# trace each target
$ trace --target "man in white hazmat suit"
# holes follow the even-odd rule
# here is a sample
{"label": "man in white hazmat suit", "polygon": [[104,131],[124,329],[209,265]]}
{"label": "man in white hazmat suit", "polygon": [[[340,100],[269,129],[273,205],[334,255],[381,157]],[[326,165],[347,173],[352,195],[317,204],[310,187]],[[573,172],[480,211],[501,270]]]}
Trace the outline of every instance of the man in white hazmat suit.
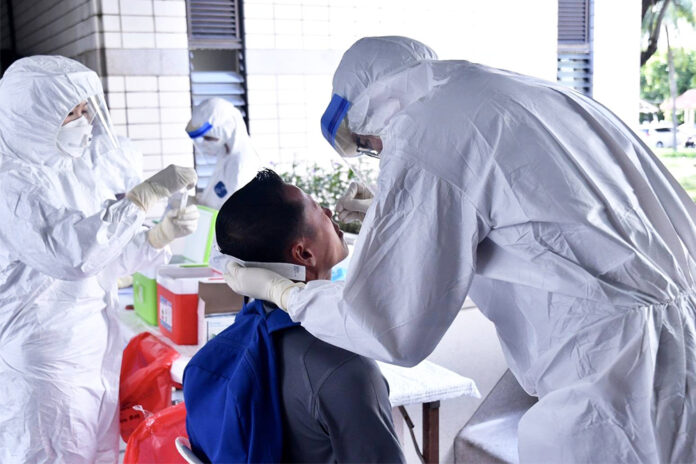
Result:
{"label": "man in white hazmat suit", "polygon": [[119,162],[103,163],[96,169],[88,155],[92,133],[100,136],[99,159],[123,156],[112,130],[99,79],[95,73],[73,60],[55,56],[37,56],[19,60],[9,67],[0,83],[0,277],[0,396],[3,406],[0,412],[0,463],[74,462],[116,462],[118,458],[118,385],[122,346],[114,311],[117,307],[116,278],[141,268],[166,262],[171,255],[165,244],[196,229],[197,211],[186,209],[181,217],[169,216],[151,230],[142,226],[149,205],[197,182],[193,169],[171,166],[133,187],[120,202],[114,198],[115,183],[103,182],[105,175],[120,175],[114,168]]}
{"label": "man in white hazmat suit", "polygon": [[[239,292],[277,302],[316,337],[360,354],[403,365],[413,365],[426,357],[435,347],[462,306],[467,293],[495,325],[511,370],[527,392],[540,398],[519,422],[519,460],[532,463],[601,462],[696,462],[696,206],[649,149],[615,115],[591,99],[554,83],[462,61],[437,61],[434,52],[417,41],[400,37],[362,38],[345,53],[333,79],[334,97],[322,120],[323,133],[344,157],[370,149],[381,151],[379,180],[372,204],[368,207],[345,282],[313,281],[304,286],[261,269],[228,267],[227,282]],[[343,212],[370,199],[353,188],[353,197],[343,200]]]}
{"label": "man in white hazmat suit", "polygon": [[195,202],[219,210],[227,198],[254,178],[261,166],[260,161],[253,147],[241,112],[230,102],[222,98],[216,97],[206,100],[193,107],[191,120],[185,129],[199,152],[205,156],[217,158],[217,163],[207,185],[201,194],[197,196]]}

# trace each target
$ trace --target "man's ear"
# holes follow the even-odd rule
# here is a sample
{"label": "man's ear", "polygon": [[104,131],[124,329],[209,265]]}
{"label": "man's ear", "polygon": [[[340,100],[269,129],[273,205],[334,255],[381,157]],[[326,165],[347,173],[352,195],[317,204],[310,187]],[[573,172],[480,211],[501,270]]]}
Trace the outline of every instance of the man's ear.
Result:
{"label": "man's ear", "polygon": [[302,238],[293,242],[290,251],[292,261],[297,264],[312,268],[316,266],[316,257],[312,250],[308,246],[307,242]]}

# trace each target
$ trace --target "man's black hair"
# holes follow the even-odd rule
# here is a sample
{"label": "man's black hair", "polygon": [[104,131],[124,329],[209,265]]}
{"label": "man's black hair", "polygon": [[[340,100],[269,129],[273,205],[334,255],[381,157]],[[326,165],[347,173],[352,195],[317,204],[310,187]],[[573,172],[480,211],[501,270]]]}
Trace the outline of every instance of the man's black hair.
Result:
{"label": "man's black hair", "polygon": [[303,218],[304,208],[301,202],[287,199],[284,189],[285,183],[279,175],[269,168],[258,172],[254,179],[228,198],[219,211],[216,222],[216,237],[218,245],[223,253],[234,256],[245,261],[274,262],[284,262],[288,260],[287,251],[292,241],[303,233]]}

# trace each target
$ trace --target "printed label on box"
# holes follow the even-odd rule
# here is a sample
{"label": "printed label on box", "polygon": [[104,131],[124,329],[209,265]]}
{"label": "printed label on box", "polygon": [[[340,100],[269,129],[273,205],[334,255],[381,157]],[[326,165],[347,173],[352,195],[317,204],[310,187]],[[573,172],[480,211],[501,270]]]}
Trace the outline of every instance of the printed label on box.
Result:
{"label": "printed label on box", "polygon": [[207,335],[206,340],[208,341],[223,331],[232,324],[234,323],[236,314],[225,314],[223,315],[216,315],[212,317],[206,317],[205,319],[207,331]]}
{"label": "printed label on box", "polygon": [[172,329],[172,304],[165,297],[161,296],[160,299],[160,309],[159,316],[160,324],[169,331],[173,330]]}

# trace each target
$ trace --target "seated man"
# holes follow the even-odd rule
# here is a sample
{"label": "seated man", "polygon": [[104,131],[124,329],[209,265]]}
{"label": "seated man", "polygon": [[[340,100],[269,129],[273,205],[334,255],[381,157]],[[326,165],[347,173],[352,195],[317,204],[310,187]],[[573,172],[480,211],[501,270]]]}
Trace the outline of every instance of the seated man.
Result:
{"label": "seated man", "polygon": [[[252,395],[267,382],[277,386],[280,405],[276,410],[269,403],[248,408],[249,400],[240,406],[239,393],[230,394],[231,383],[248,370],[261,371],[264,349],[257,349],[251,357],[247,346],[240,350],[239,345],[247,342],[231,336],[249,318],[243,318],[253,304],[247,304],[235,323],[208,343],[190,362],[184,377],[184,390],[187,407],[187,426],[194,451],[203,457],[240,455],[223,450],[229,440],[219,430],[220,426],[235,429],[235,436],[248,435],[247,447],[260,439],[243,424],[236,423],[240,417],[252,416],[254,421],[267,421],[278,411],[277,430],[272,420],[262,427],[255,426],[263,444],[268,445],[277,431],[282,434],[282,462],[403,462],[404,458],[393,427],[387,384],[374,361],[322,342],[290,320],[286,313],[267,303],[258,302],[268,321],[258,338],[270,337],[274,361],[264,364],[272,371],[267,377],[254,372],[252,386],[242,389]],[[306,280],[329,279],[332,267],[348,255],[342,233],[331,218],[331,211],[318,205],[311,197],[295,186],[285,183],[274,171],[264,170],[227,200],[218,214],[216,225],[217,242],[222,252],[247,261],[287,262],[306,266]],[[241,365],[239,352],[243,350],[252,367],[230,369],[230,364]],[[246,458],[259,460],[269,455],[247,453]],[[229,419],[229,407],[235,407],[234,420]],[[254,410],[240,414],[240,408]]]}

